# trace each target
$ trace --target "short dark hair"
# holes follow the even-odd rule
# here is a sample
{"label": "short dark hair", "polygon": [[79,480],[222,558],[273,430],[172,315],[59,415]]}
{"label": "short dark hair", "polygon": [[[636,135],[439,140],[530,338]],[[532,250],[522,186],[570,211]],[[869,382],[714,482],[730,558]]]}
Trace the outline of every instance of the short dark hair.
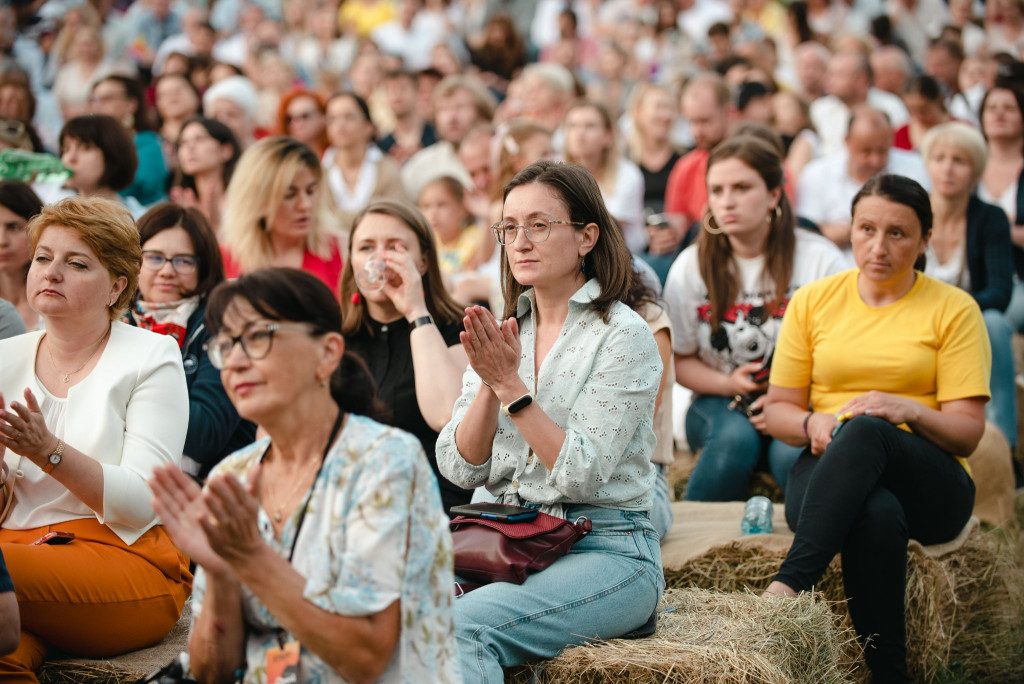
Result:
{"label": "short dark hair", "polygon": [[42,211],[43,203],[29,185],[17,180],[1,180],[0,185],[0,205],[26,220],[30,220]]}
{"label": "short dark hair", "polygon": [[[246,301],[262,316],[270,320],[307,323],[312,326],[314,336],[332,332],[341,334],[341,311],[335,298],[329,287],[316,277],[298,269],[276,267],[259,269],[237,279],[221,283],[210,294],[205,317],[206,327],[212,336],[220,332],[224,315],[233,300],[240,297]],[[330,393],[341,410],[370,417],[381,422],[389,413],[376,396],[376,384],[364,362],[352,352],[346,350],[330,381]]]}
{"label": "short dark hair", "polygon": [[180,226],[189,236],[197,259],[197,287],[192,291],[185,294],[189,297],[197,295],[204,296],[209,294],[215,286],[224,281],[225,273],[222,257],[216,237],[206,218],[197,208],[186,208],[172,202],[165,202],[157,205],[148,210],[137,222],[142,246],[160,232]]}
{"label": "short dark hair", "polygon": [[931,76],[925,74],[921,74],[913,77],[909,80],[903,94],[908,95],[912,94],[917,95],[931,102],[938,102],[945,110],[945,105],[943,89],[938,80]]}
{"label": "short dark hair", "polygon": [[133,100],[136,104],[136,110],[134,116],[134,131],[153,130],[153,123],[150,118],[150,113],[143,86],[138,79],[118,74],[112,74],[101,79],[93,84],[91,91],[95,91],[95,89],[100,83],[109,82],[117,83],[123,88],[126,99]]}
{"label": "short dark hair", "polygon": [[983,113],[988,100],[991,94],[998,90],[1007,90],[1014,98],[1021,116],[1024,117],[1024,89],[1006,80],[997,77],[995,84],[985,94],[982,99],[978,109],[978,114],[979,126],[987,142],[987,135],[984,129],[984,124]]}
{"label": "short dark hair", "polygon": [[98,114],[88,114],[73,118],[66,123],[60,133],[59,146],[62,152],[67,139],[72,138],[88,146],[96,147],[101,151],[104,161],[104,170],[98,185],[119,191],[129,186],[134,179],[138,165],[137,155],[134,142],[126,129],[112,117]]}
{"label": "short dark hair", "polygon": [[[853,198],[851,205],[851,216],[854,215],[857,204],[865,197],[874,196],[883,198],[910,208],[918,218],[921,228],[921,238],[927,237],[932,229],[933,217],[930,199],[926,190],[916,181],[907,177],[894,174],[880,174],[869,179]],[[915,270],[924,271],[926,263],[923,253],[914,264]]]}
{"label": "short dark hair", "polygon": [[[570,221],[584,224],[595,223],[599,229],[598,239],[585,260],[583,268],[586,277],[598,280],[602,292],[588,306],[605,320],[613,303],[626,298],[632,282],[632,266],[631,257],[620,228],[607,209],[599,186],[593,175],[585,168],[577,164],[542,160],[529,165],[517,174],[504,189],[503,203],[514,188],[531,184],[541,184],[555,192],[568,209]],[[515,280],[506,259],[501,258],[501,276],[505,318],[516,316],[519,295],[528,289]]]}

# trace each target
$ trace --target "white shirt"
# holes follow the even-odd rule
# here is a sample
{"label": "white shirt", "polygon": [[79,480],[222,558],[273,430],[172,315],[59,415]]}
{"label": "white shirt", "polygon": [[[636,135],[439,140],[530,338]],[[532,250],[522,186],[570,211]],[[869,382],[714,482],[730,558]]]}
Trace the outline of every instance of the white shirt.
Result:
{"label": "white shirt", "polygon": [[719,325],[719,334],[712,335],[708,312],[709,301],[707,287],[700,274],[697,244],[691,245],[673,263],[666,280],[664,300],[673,328],[673,352],[683,356],[696,354],[703,363],[724,373],[730,373],[741,364],[765,361],[773,352],[786,303],[798,288],[825,276],[842,271],[845,267],[840,250],[828,239],[804,229],[795,229],[796,242],[790,286],[775,314],[770,315],[764,308],[765,301],[773,298],[771,291],[772,283],[763,281],[764,257],[744,258],[733,256],[741,286],[739,296]]}
{"label": "white shirt", "polygon": [[[848,168],[848,156],[845,150],[839,153],[813,160],[805,166],[798,180],[796,213],[820,225],[832,223],[849,222],[851,218],[851,201],[863,184],[849,176]],[[893,148],[889,153],[889,159],[883,173],[897,174],[911,178],[930,191],[931,183],[920,157],[915,153]]]}
{"label": "white shirt", "polygon": [[[811,119],[822,143],[821,154],[826,155],[837,153],[844,148],[850,113],[849,108],[838,97],[827,95],[816,99],[810,106]],[[898,129],[909,121],[909,115],[902,100],[897,96],[875,88],[869,88],[866,105],[886,113],[894,130]]]}
{"label": "white shirt", "polygon": [[371,143],[367,148],[354,188],[350,187],[345,181],[341,171],[334,162],[336,151],[332,146],[325,151],[322,162],[333,197],[339,209],[345,212],[357,212],[362,210],[372,197],[378,178],[378,167],[383,155],[379,147]]}
{"label": "white shirt", "polygon": [[625,158],[618,158],[614,186],[609,194],[603,186],[602,193],[607,209],[620,225],[628,247],[633,254],[641,251],[647,246],[647,238],[643,213],[643,202],[645,189],[643,176],[638,166]]}
{"label": "white shirt", "polygon": [[622,302],[612,303],[606,324],[588,305],[601,291],[597,280],[591,279],[570,298],[568,314],[559,335],[535,376],[536,311],[532,288],[519,297],[517,313],[522,347],[519,375],[535,394],[535,401],[567,435],[551,471],[537,458],[511,418],[499,413],[491,457],[479,467],[462,458],[455,443],[455,432],[482,383],[471,366],[464,374],[462,396],[456,401],[451,420],[442,430],[435,446],[440,473],[457,485],[470,489],[484,484],[492,494],[513,504],[521,499],[540,505],[542,511],[562,518],[562,504],[587,504],[626,510],[650,510],[655,471],[650,464],[656,441],[653,425],[654,406],[663,368],[650,326]]}
{"label": "white shirt", "polygon": [[[15,484],[16,504],[3,526],[10,529],[29,529],[77,519],[94,518],[105,524],[129,545],[159,522],[150,505],[151,494],[147,483],[156,465],[180,462],[188,423],[189,403],[180,351],[172,338],[114,321],[107,344],[92,372],[68,390],[63,427],[59,423],[47,426],[72,447],[100,463],[103,471],[103,516],[99,515],[29,460],[8,450],[5,459],[12,473],[20,473]],[[43,332],[32,332],[0,342],[0,390],[6,398],[21,397],[25,388],[30,388],[38,400],[45,403],[46,392],[35,376],[36,356]],[[59,407],[48,406],[52,420],[59,415]]]}

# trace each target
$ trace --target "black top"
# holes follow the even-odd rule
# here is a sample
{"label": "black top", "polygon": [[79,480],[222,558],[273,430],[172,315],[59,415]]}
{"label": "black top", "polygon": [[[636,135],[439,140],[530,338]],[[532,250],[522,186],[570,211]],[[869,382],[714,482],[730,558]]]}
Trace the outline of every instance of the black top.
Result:
{"label": "black top", "polygon": [[664,211],[665,203],[665,197],[669,176],[674,166],[681,156],[678,152],[673,151],[671,157],[661,169],[651,171],[641,164],[638,165],[642,173],[645,185],[644,202],[644,207],[650,209],[652,213],[660,213]]}
{"label": "black top", "polygon": [[[438,141],[437,135],[435,130],[431,123],[425,121],[420,141],[421,149],[428,147]],[[396,140],[393,133],[389,133],[377,142],[378,147],[385,153],[389,153],[396,143]]]}
{"label": "black top", "polygon": [[6,567],[2,552],[0,550],[0,594],[6,593],[14,591],[14,587]]}
{"label": "black top", "polygon": [[[470,503],[473,491],[457,487],[441,475],[437,466],[435,449],[438,433],[431,429],[421,414],[416,396],[413,361],[411,351],[409,322],[401,318],[385,325],[368,318],[373,333],[364,330],[346,339],[347,349],[358,355],[366,362],[377,385],[378,397],[393,413],[393,425],[414,435],[420,442],[440,485],[442,501],[446,514],[452,506]],[[459,334],[463,329],[462,320],[448,324],[438,321],[438,328],[448,347],[460,344]]]}
{"label": "black top", "polygon": [[970,290],[981,310],[994,309],[1005,312],[1011,298],[1014,267],[1013,246],[1011,240],[1009,223],[1005,213],[1001,208],[984,202],[972,194],[968,204],[966,216],[966,263],[970,278]]}

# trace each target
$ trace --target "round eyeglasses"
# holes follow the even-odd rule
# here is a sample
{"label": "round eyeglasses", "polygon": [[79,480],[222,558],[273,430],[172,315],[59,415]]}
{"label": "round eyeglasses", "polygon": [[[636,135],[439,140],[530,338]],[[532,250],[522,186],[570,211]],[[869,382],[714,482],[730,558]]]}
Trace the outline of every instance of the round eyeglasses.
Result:
{"label": "round eyeglasses", "polygon": [[193,255],[177,255],[169,257],[160,252],[152,251],[142,251],[142,260],[143,266],[149,270],[158,271],[163,267],[165,263],[170,262],[174,271],[180,274],[186,275],[194,273],[197,268],[197,258]]}
{"label": "round eyeglasses", "polygon": [[275,332],[287,330],[299,330],[312,333],[317,330],[313,325],[300,323],[290,324],[271,323],[249,327],[237,336],[231,336],[224,333],[219,334],[206,342],[203,347],[214,367],[222,371],[225,365],[225,360],[236,344],[240,344],[244,354],[251,360],[259,360],[264,358],[270,353]]}
{"label": "round eyeglasses", "polygon": [[551,225],[585,225],[587,223],[558,220],[551,220],[536,218],[523,225],[518,225],[511,221],[504,221],[493,224],[491,228],[497,242],[502,245],[509,245],[514,243],[518,236],[520,228],[526,235],[527,239],[534,243],[546,242],[550,234]]}

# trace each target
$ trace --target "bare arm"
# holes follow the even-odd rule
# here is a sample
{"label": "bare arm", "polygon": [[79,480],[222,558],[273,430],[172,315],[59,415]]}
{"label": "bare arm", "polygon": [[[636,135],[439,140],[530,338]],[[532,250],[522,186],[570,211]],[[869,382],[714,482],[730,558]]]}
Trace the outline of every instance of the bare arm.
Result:
{"label": "bare arm", "polygon": [[214,573],[204,567],[207,582],[201,611],[194,622],[189,640],[190,667],[200,682],[226,683],[235,682],[235,671],[244,665],[244,649],[245,629],[243,621],[241,587],[233,573]]}
{"label": "bare arm", "polygon": [[455,431],[455,444],[463,459],[473,465],[482,465],[491,457],[494,436],[497,428],[497,414],[501,404],[493,392],[482,383]]}
{"label": "bare arm", "polygon": [[[812,413],[809,409],[809,388],[786,388],[770,385],[765,400],[764,414],[769,435],[792,446],[810,446],[813,454],[820,456],[831,441],[831,433],[837,421],[832,414],[820,413]],[[806,418],[807,434],[803,433]]]}
{"label": "bare arm", "polygon": [[984,407],[985,398],[973,397],[941,403],[939,409],[933,409],[909,398],[873,391],[857,397],[846,404],[840,411],[852,413],[853,417],[871,412],[870,415],[884,419],[896,425],[906,423],[914,433],[930,441],[938,447],[955,455],[967,457],[974,451],[980,441],[985,429]]}
{"label": "bare arm", "polygon": [[663,370],[655,402],[655,417],[660,410],[662,401],[663,393],[667,391],[672,391],[672,387],[668,387],[669,381],[669,368],[673,361],[670,336],[667,329],[660,329],[654,336],[663,366]]}
{"label": "bare arm", "polygon": [[726,374],[709,366],[698,358],[696,354],[682,356],[677,354],[675,358],[676,381],[698,394],[721,396],[730,396],[755,392],[765,388],[764,383],[756,383],[749,379],[750,374],[761,368],[761,364],[757,363],[744,364],[736,368],[732,374]]}
{"label": "bare arm", "polygon": [[[461,378],[469,361],[461,344],[448,347],[436,325],[425,325],[411,331],[410,336],[417,404],[427,424],[435,431],[440,431],[451,417],[452,409],[461,392]],[[425,306],[421,314],[409,316],[411,320],[427,313]]]}
{"label": "bare arm", "polygon": [[850,240],[852,225],[850,222],[840,222],[836,223],[825,223],[818,225],[822,233],[840,248],[845,248],[850,246]]}
{"label": "bare arm", "polygon": [[233,565],[241,580],[266,606],[282,626],[308,650],[316,654],[347,681],[358,683],[375,681],[385,670],[398,641],[400,630],[400,605],[397,599],[379,613],[352,617],[335,614],[322,609],[302,597],[307,580],[264,543],[254,556]]}

